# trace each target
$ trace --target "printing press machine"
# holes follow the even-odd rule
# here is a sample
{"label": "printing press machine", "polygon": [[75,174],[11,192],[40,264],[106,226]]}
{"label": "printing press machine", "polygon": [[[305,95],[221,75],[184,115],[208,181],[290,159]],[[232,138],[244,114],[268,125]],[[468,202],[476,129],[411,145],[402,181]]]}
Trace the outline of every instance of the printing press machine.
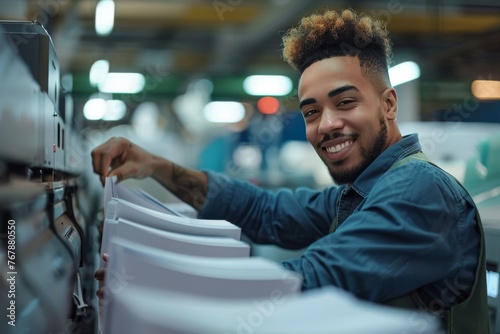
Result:
{"label": "printing press machine", "polygon": [[49,333],[97,333],[97,284],[93,276],[98,264],[97,258],[97,196],[92,196],[84,168],[91,158],[82,146],[82,141],[72,124],[72,109],[67,107],[66,98],[60,82],[59,65],[55,48],[49,35],[39,22],[0,21],[0,131],[0,307],[1,311],[0,333],[42,334]]}

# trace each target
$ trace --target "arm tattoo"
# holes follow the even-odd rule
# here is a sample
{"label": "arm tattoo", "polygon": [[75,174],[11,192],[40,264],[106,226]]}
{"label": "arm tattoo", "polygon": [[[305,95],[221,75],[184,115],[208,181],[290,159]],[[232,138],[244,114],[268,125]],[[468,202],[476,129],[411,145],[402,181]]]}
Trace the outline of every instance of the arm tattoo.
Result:
{"label": "arm tattoo", "polygon": [[182,200],[191,205],[196,209],[200,209],[205,200],[207,191],[205,183],[197,177],[190,174],[187,169],[184,168],[173,163],[172,172],[172,180],[175,185],[175,189],[173,189],[174,194]]}

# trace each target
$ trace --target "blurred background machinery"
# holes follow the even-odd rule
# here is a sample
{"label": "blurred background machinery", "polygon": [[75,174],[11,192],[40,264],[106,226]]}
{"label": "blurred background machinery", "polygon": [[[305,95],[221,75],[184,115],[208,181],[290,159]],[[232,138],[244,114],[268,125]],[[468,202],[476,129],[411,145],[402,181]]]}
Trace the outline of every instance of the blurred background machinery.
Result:
{"label": "blurred background machinery", "polygon": [[40,23],[28,21],[0,21],[0,74],[3,79],[0,84],[0,247],[1,289],[0,305],[7,313],[7,320],[0,323],[1,333],[68,333],[78,329],[94,334],[97,319],[95,311],[95,283],[93,278],[97,243],[96,223],[97,205],[95,196],[90,196],[86,177],[83,173],[83,164],[88,152],[80,152],[75,148],[80,144],[78,136],[68,124],[72,116],[66,109],[64,92],[61,88],[59,66],[56,50],[48,33]]}

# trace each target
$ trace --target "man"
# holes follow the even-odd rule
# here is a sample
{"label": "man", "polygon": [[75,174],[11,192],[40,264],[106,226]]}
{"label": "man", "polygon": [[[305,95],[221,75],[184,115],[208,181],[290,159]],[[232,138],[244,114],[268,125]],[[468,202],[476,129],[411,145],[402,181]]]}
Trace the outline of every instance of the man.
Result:
{"label": "man", "polygon": [[448,333],[488,333],[483,240],[481,224],[471,197],[453,178],[426,160],[416,134],[402,137],[396,122],[397,95],[390,83],[388,73],[391,51],[388,33],[380,22],[345,9],[341,14],[330,11],[303,18],[299,26],[285,33],[283,53],[285,60],[301,73],[298,91],[301,111],[305,121],[307,138],[323,161],[336,184],[322,191],[300,188],[294,191],[284,189],[272,193],[238,180],[231,180],[218,174],[187,169],[149,153],[122,138],[114,138],[92,151],[94,171],[102,177],[116,175],[118,179],[151,177],[198,210],[200,218],[226,219],[239,225],[247,236],[260,243],[271,243],[287,248],[309,247],[300,258],[284,262],[284,266],[303,275],[303,290],[329,285],[338,286],[364,299],[396,306],[425,309],[441,317]]}

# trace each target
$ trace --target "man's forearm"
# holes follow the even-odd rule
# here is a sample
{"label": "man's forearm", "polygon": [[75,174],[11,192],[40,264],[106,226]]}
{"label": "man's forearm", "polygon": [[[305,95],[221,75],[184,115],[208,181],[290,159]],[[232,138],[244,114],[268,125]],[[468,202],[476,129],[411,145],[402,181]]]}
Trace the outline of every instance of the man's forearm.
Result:
{"label": "man's forearm", "polygon": [[180,199],[193,207],[197,210],[201,209],[205,201],[208,187],[208,179],[205,173],[195,170],[186,168],[178,165],[166,159],[155,156],[153,160],[153,172],[152,177],[158,182]]}

